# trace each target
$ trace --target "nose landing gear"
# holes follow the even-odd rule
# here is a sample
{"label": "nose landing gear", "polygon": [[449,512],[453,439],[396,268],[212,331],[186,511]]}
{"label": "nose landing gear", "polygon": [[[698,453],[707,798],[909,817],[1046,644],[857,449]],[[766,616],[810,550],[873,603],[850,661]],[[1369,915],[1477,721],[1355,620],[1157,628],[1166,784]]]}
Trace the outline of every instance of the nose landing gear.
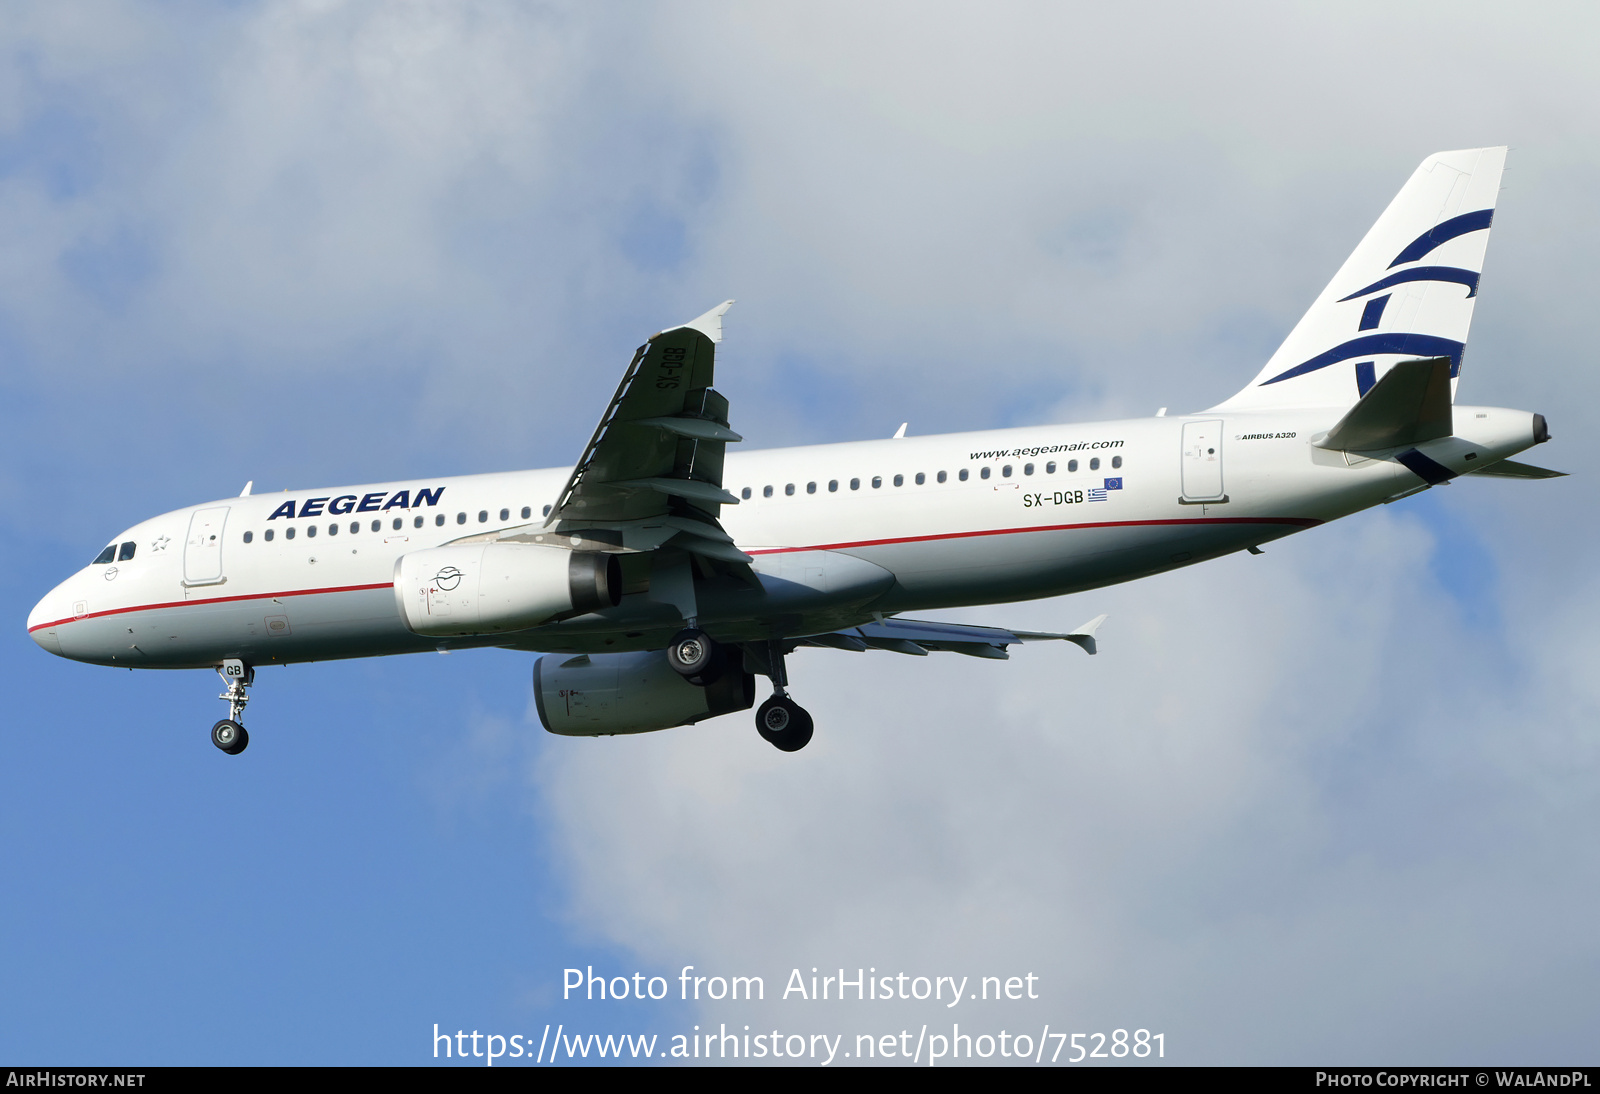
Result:
{"label": "nose landing gear", "polygon": [[248,733],[240,720],[244,709],[249,700],[245,690],[253,683],[254,670],[237,659],[226,659],[217,670],[226,685],[226,690],[218,697],[230,703],[230,718],[216,722],[211,731],[212,744],[228,755],[236,755],[245,751],[249,741]]}

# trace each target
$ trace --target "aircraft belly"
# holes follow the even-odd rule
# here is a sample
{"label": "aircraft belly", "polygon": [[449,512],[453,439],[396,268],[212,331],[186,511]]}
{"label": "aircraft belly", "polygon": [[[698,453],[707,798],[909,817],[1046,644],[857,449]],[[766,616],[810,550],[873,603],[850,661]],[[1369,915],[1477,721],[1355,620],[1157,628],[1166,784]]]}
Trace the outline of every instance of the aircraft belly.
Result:
{"label": "aircraft belly", "polygon": [[1188,523],[1181,525],[1109,526],[1052,530],[862,547],[853,552],[896,573],[896,588],[880,603],[880,610],[901,611],[1040,598],[1106,586],[1230,553],[1301,530],[1304,523]]}

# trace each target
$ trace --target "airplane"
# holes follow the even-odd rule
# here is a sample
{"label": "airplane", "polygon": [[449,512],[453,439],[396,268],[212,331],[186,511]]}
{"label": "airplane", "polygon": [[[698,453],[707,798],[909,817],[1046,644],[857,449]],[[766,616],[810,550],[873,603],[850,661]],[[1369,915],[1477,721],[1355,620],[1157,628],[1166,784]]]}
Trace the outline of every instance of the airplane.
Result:
{"label": "airplane", "polygon": [[1543,414],[1454,402],[1506,152],[1503,147],[1437,153],[1422,163],[1256,377],[1228,400],[1193,414],[911,437],[734,453],[729,401],[712,386],[727,302],[640,345],[574,467],[391,482],[226,498],[159,515],[127,529],[32,609],[27,630],[45,651],[92,664],[131,668],[214,668],[224,679],[230,715],[213,726],[213,744],[238,755],[250,741],[241,719],[258,668],[306,661],[489,647],[541,653],[531,669],[537,710],[546,731],[574,737],[658,731],[753,707],[758,674],[773,686],[755,715],[759,736],[785,752],[809,743],[814,720],[789,694],[785,661],[798,647],[1006,658],[1013,643],[1067,640],[1094,654],[1101,616],[1070,632],[1030,632],[905,618],[905,613],[1059,596],[1108,586],[1243,551],[1470,475],[1544,479],[1562,474],[1508,459],[1551,438]]}

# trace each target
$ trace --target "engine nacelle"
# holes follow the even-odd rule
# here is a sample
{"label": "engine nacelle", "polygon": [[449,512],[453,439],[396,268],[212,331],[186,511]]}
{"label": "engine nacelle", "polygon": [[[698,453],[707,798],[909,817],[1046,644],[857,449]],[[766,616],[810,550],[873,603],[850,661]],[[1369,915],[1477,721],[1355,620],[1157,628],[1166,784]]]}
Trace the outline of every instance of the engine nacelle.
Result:
{"label": "engine nacelle", "polygon": [[478,635],[525,630],[564,615],[580,614],[620,603],[622,582],[620,566],[615,554],[576,551],[538,545],[481,543],[440,547],[404,554],[396,561],[394,589],[403,622],[413,632],[434,637]]}
{"label": "engine nacelle", "polygon": [[665,729],[752,707],[755,695],[755,677],[741,668],[735,650],[728,651],[735,655],[721,677],[705,688],[690,683],[671,668],[664,651],[567,656],[549,654],[534,662],[533,684],[539,718],[547,731],[560,735],[587,736],[637,733]]}

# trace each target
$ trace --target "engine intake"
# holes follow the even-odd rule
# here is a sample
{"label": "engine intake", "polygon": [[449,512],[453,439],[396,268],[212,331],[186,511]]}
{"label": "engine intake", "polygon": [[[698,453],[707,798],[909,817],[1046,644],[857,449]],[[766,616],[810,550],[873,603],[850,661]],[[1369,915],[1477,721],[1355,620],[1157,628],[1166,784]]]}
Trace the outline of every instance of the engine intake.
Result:
{"label": "engine intake", "polygon": [[730,664],[722,676],[706,688],[691,684],[671,667],[664,651],[567,656],[549,655],[538,658],[533,668],[533,685],[539,718],[547,731],[558,735],[589,736],[638,733],[660,730],[750,708],[755,700],[755,675],[744,671],[736,650],[730,650]]}
{"label": "engine intake", "polygon": [[487,543],[440,547],[404,554],[396,562],[394,588],[402,619],[412,632],[435,637],[491,634],[524,630],[563,616],[585,613],[620,604],[622,582],[620,565],[615,554],[575,551],[536,545]]}

